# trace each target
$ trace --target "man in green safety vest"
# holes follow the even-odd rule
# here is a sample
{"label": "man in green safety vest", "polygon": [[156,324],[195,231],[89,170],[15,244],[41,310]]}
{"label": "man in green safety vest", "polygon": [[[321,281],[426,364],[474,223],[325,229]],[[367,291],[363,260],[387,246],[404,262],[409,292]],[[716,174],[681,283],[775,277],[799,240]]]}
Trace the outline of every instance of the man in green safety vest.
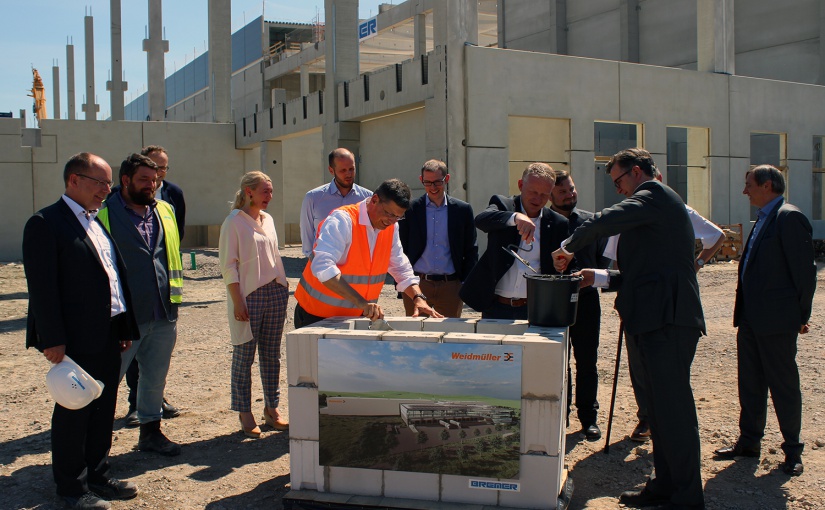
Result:
{"label": "man in green safety vest", "polygon": [[158,168],[152,160],[139,154],[131,154],[121,165],[119,174],[120,188],[110,195],[99,212],[97,217],[114,239],[126,264],[129,280],[136,283],[130,286],[135,315],[140,331],[140,338],[123,354],[120,375],[121,380],[132,360],[137,359],[140,372],[137,397],[137,409],[140,426],[138,450],[155,452],[169,456],[180,454],[180,446],[167,438],[161,431],[162,404],[167,374],[176,340],[176,323],[183,283],[179,236],[173,206],[154,197]]}

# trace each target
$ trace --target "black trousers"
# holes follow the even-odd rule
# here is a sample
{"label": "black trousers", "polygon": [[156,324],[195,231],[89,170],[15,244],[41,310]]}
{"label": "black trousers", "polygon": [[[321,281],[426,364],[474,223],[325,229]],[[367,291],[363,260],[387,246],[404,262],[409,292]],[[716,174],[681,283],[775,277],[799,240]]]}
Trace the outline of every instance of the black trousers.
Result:
{"label": "black trousers", "polygon": [[645,382],[645,371],[640,352],[638,335],[626,334],[626,349],[628,360],[628,366],[630,378],[637,406],[637,417],[639,421],[648,421],[648,411],[646,402],[647,398],[647,392]]}
{"label": "black trousers", "polygon": [[309,313],[304,310],[300,305],[301,304],[296,304],[294,315],[294,319],[295,329],[297,329],[311,325],[324,319],[324,317],[316,316]]}
{"label": "black trousers", "polygon": [[697,418],[690,378],[690,369],[701,333],[699,329],[670,325],[660,329],[636,335],[638,352],[645,371],[646,401],[653,445],[655,477],[649,481],[647,487],[651,492],[670,498],[671,505],[700,506],[704,505],[700,463],[700,443]]}
{"label": "black trousers", "polygon": [[782,448],[787,456],[799,457],[803,451],[804,445],[800,440],[802,408],[802,400],[799,374],[796,360],[798,331],[775,334],[760,334],[748,324],[743,322],[739,325],[737,337],[738,381],[740,408],[740,440],[745,447],[758,446],[764,434],[766,422],[768,389],[771,395],[783,440]]}
{"label": "black trousers", "polygon": [[102,395],[80,410],[70,410],[56,404],[53,412],[51,430],[52,468],[58,495],[77,497],[88,491],[88,481],[101,482],[105,480],[105,475],[109,468],[108,457],[111,446],[121,360],[119,344],[113,339],[103,352],[90,354],[80,350],[67,349],[67,354],[93,377],[104,384]]}
{"label": "black trousers", "polygon": [[[576,367],[575,386],[575,400],[578,418],[584,428],[596,423],[599,404],[597,400],[598,380],[598,372],[597,367],[601,312],[598,290],[579,294],[576,323],[569,328],[569,333]],[[570,356],[568,356],[568,415],[572,398],[572,381],[570,365]]]}
{"label": "black trousers", "polygon": [[139,367],[136,357],[130,364],[125,375],[127,386],[129,390],[128,399],[130,410],[136,409],[137,401],[137,392],[139,376]]}

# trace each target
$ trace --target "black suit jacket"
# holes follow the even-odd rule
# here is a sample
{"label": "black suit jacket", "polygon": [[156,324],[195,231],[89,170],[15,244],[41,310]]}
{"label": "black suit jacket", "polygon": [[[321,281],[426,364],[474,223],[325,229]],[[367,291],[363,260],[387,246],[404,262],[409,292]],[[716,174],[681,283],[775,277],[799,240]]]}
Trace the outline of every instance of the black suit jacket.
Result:
{"label": "black suit jacket", "polygon": [[705,327],[698,285],[694,267],[694,232],[682,199],[672,189],[654,180],[641,184],[632,196],[585,221],[574,233],[565,249],[575,252],[602,238],[622,233],[617,250],[618,266],[622,271],[611,271],[610,289],[618,291],[615,304],[628,334],[642,334],[670,325],[698,328],[704,333]]}
{"label": "black suit jacket", "polygon": [[[744,321],[762,334],[795,333],[810,320],[812,301],[816,286],[816,273],[811,223],[797,207],[780,202],[764,219],[749,255],[747,248],[750,235],[740,262],[734,314],[734,326],[738,327]],[[748,254],[748,262],[743,274],[743,261]]]}
{"label": "black suit jacket", "polygon": [[161,190],[161,198],[172,205],[175,210],[175,216],[181,242],[184,237],[186,206],[182,189],[177,185],[166,180],[164,180],[164,184]]}
{"label": "black suit jacket", "polygon": [[[575,256],[569,270],[572,272],[587,268],[591,268],[608,269],[611,260],[603,255],[607,242],[607,238],[601,238],[595,242],[575,252]],[[575,207],[568,217],[570,235],[587,220],[594,217],[594,213],[576,208]],[[581,295],[597,292],[597,289],[593,287],[585,287],[580,290]]]}
{"label": "black suit jacket", "polygon": [[[41,210],[29,219],[24,229],[23,242],[23,259],[29,294],[26,346],[42,350],[60,345],[66,345],[66,354],[75,357],[77,352],[88,355],[104,351],[110,341],[111,300],[108,276],[93,244],[67,204],[61,198],[56,203]],[[118,271],[125,298],[127,311],[120,324],[121,340],[135,340],[140,338],[134,315],[126,275],[126,268],[114,242]]]}
{"label": "black suit jacket", "polygon": [[[466,202],[447,196],[448,234],[451,257],[455,271],[461,281],[465,280],[478,260],[478,252],[476,240],[476,232],[472,207]],[[399,223],[399,237],[405,253],[410,261],[411,265],[415,265],[424,252],[427,240],[426,199],[426,194],[413,202],[405,215],[405,220]]]}
{"label": "black suit jacket", "polygon": [[[506,252],[501,248],[513,244],[517,246],[520,242],[520,236],[515,226],[508,226],[507,222],[514,212],[523,212],[519,195],[508,197],[500,195],[495,195],[490,199],[488,207],[475,218],[475,226],[488,235],[487,249],[466,279],[460,291],[460,297],[467,305],[480,312],[487,310],[495,301],[495,286],[516,260]],[[552,253],[568,235],[568,223],[567,219],[548,208],[543,208],[540,226],[540,250],[541,272],[545,274],[556,274],[552,259]]]}

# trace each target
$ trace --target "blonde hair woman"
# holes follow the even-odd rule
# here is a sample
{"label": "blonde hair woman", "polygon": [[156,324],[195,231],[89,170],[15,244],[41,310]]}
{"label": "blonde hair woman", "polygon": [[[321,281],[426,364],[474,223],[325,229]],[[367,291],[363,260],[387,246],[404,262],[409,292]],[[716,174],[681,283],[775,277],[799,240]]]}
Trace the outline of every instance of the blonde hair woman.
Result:
{"label": "blonde hair woman", "polygon": [[277,236],[272,218],[265,210],[272,198],[273,189],[270,178],[261,171],[247,172],[242,178],[230,213],[220,229],[219,253],[222,276],[227,288],[228,319],[233,347],[231,374],[231,409],[238,412],[242,431],[247,437],[258,438],[261,432],[251,411],[251,368],[257,347],[265,403],[264,422],[277,430],[288,430],[288,423],[278,412],[281,339],[285,320],[289,293],[284,267],[279,253]]}

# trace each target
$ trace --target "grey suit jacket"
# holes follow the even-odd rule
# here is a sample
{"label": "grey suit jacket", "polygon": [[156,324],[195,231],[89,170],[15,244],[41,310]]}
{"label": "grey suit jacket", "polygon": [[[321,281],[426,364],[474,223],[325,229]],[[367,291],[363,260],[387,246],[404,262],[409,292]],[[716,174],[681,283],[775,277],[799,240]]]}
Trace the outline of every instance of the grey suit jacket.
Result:
{"label": "grey suit jacket", "polygon": [[737,327],[744,321],[761,333],[768,334],[798,332],[801,326],[808,323],[811,313],[812,301],[816,286],[816,272],[811,224],[802,212],[792,204],[783,204],[781,200],[777,207],[766,216],[752,247],[744,273],[742,263],[746,254],[750,236],[740,263],[734,314],[734,326]]}
{"label": "grey suit jacket", "polygon": [[640,185],[632,196],[596,215],[582,224],[574,233],[566,251],[577,251],[600,238],[622,233],[617,252],[619,271],[611,271],[610,289],[618,291],[615,304],[628,334],[642,334],[670,325],[696,328],[705,331],[705,325],[694,264],[694,238],[693,229],[682,200],[672,189],[652,179]]}
{"label": "grey suit jacket", "polygon": [[159,229],[155,249],[151,249],[135,227],[127,212],[116,196],[110,196],[102,207],[109,209],[111,234],[118,246],[128,268],[135,313],[138,324],[143,324],[152,320],[154,316],[155,296],[159,295],[167,320],[176,320],[178,305],[170,303],[170,291],[168,275],[168,261],[166,252],[165,235],[159,217],[157,222]]}

